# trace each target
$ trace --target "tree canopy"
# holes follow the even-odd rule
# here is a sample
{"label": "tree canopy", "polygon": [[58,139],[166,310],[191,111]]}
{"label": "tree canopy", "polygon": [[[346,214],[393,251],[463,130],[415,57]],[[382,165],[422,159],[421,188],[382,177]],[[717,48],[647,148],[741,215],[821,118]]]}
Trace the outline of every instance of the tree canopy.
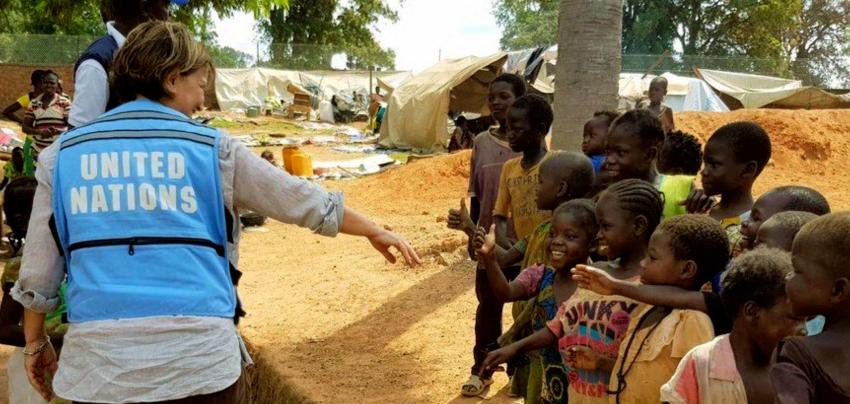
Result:
{"label": "tree canopy", "polygon": [[[848,63],[850,36],[850,0],[625,0],[623,14],[623,54],[662,54],[665,50],[676,51],[687,56],[743,57],[734,63],[725,64],[730,69],[763,72],[768,71],[778,75],[798,78],[812,84],[850,85],[850,67]],[[494,0],[494,15],[503,29],[501,44],[504,49],[517,49],[556,44],[558,0]]]}
{"label": "tree canopy", "polygon": [[[214,0],[203,2],[194,0],[181,7],[172,7],[171,19],[184,23],[206,44],[217,64],[230,67],[247,65],[252,58],[242,52],[218,46],[213,25],[213,11],[224,19],[237,11],[251,12],[259,22],[259,30],[270,43],[271,65],[303,69],[329,68],[332,55],[346,53],[348,67],[353,68],[394,68],[394,52],[380,47],[373,33],[377,22],[382,20],[397,21],[397,13],[383,0]],[[0,34],[44,34],[61,36],[74,35],[91,36],[102,35],[104,31],[101,10],[104,0],[0,0]],[[5,44],[4,54],[27,53],[27,60],[49,63],[50,55],[43,55],[44,61],[19,46],[15,45],[15,37],[0,38],[0,44]],[[53,41],[64,45],[61,57],[52,56],[63,63],[77,51],[76,46],[64,44],[65,38],[53,37]],[[30,37],[22,42],[45,42],[46,38]]]}
{"label": "tree canopy", "polygon": [[393,69],[395,56],[392,50],[383,49],[378,43],[373,33],[375,24],[382,19],[397,21],[397,13],[383,0],[290,0],[289,7],[271,11],[269,19],[261,21],[260,28],[270,42],[271,65],[290,68],[305,69],[329,69],[331,60],[334,54],[343,53],[347,54],[347,64],[349,68],[367,68],[371,66]]}

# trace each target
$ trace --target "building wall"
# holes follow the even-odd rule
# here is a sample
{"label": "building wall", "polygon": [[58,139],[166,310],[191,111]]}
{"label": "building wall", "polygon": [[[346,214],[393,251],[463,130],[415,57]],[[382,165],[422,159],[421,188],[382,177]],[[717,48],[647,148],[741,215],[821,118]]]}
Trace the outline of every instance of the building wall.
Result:
{"label": "building wall", "polygon": [[[0,64],[0,111],[30,90],[30,76],[33,70],[40,69],[45,70],[49,69],[58,73],[65,93],[73,97],[74,89],[73,65],[53,66],[39,66],[4,64]],[[215,83],[214,76],[212,73],[205,92],[207,108],[218,109],[218,104],[215,95]]]}
{"label": "building wall", "polygon": [[62,83],[65,94],[73,95],[73,65],[55,66],[38,66],[2,64],[0,67],[0,110],[9,105],[22,95],[26,93],[30,90],[30,78],[32,71],[37,69],[48,70],[52,70],[58,74]]}

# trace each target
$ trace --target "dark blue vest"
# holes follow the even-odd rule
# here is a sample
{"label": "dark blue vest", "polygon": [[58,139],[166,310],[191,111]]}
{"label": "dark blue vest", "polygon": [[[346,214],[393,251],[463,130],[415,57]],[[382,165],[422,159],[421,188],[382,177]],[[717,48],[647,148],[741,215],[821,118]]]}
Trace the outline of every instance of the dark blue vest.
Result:
{"label": "dark blue vest", "polygon": [[[118,44],[112,36],[107,34],[94,41],[84,52],[75,63],[74,70],[75,77],[78,68],[84,61],[91,60],[97,61],[109,75],[114,55],[118,49]],[[110,94],[108,103],[106,109],[107,112],[118,105],[118,101],[114,92],[110,90]]]}

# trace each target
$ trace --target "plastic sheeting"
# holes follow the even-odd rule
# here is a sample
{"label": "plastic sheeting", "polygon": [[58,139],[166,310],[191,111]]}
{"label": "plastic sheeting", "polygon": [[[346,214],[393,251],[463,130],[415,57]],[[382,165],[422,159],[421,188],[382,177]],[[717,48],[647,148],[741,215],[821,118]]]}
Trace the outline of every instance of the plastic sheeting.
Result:
{"label": "plastic sheeting", "polygon": [[765,76],[702,69],[698,69],[697,74],[714,89],[733,98],[739,102],[743,108],[756,108],[765,107],[795,109],[817,109],[850,108],[850,94],[840,95],[832,94],[815,87],[803,86],[801,81]]}
{"label": "plastic sheeting", "polygon": [[469,57],[443,61],[425,70],[419,74],[405,81],[393,91],[388,100],[387,112],[381,128],[380,143],[385,146],[431,150],[445,147],[449,136],[447,123],[449,111],[458,112],[472,112],[484,115],[490,114],[487,105],[487,94],[489,84],[502,69],[508,54],[500,52],[486,57]]}
{"label": "plastic sheeting", "polygon": [[[714,92],[708,84],[696,78],[678,76],[668,72],[660,75],[668,80],[668,92],[664,102],[668,106],[675,112],[692,111],[725,112],[730,110],[725,103]],[[641,74],[627,73],[621,73],[619,84],[619,93],[621,109],[633,108],[639,99],[646,99],[646,93],[651,82],[656,76],[649,75],[643,78]]]}
{"label": "plastic sheeting", "polygon": [[[304,72],[263,68],[248,68],[244,69],[217,69],[215,85],[216,95],[221,110],[230,110],[236,108],[243,109],[249,106],[262,106],[264,98],[271,96],[291,102],[295,93],[312,94],[322,100],[330,100],[333,95],[344,95],[351,99],[356,92],[366,101],[371,91],[368,71],[314,71]],[[410,76],[409,72],[373,72],[372,88],[378,84],[377,78],[394,84]]]}

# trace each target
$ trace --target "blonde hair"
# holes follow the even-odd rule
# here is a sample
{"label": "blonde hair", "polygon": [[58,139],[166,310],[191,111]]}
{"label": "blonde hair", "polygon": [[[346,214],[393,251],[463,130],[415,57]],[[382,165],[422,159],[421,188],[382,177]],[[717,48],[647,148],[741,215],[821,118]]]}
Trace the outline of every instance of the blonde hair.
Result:
{"label": "blonde hair", "polygon": [[169,75],[175,73],[187,75],[205,67],[211,67],[210,58],[205,48],[193,38],[193,34],[181,23],[158,21],[151,21],[139,25],[128,34],[125,44],[117,51],[111,70],[111,84],[120,101],[124,102],[134,100],[139,94],[154,101],[171,96],[164,87],[163,83]]}

